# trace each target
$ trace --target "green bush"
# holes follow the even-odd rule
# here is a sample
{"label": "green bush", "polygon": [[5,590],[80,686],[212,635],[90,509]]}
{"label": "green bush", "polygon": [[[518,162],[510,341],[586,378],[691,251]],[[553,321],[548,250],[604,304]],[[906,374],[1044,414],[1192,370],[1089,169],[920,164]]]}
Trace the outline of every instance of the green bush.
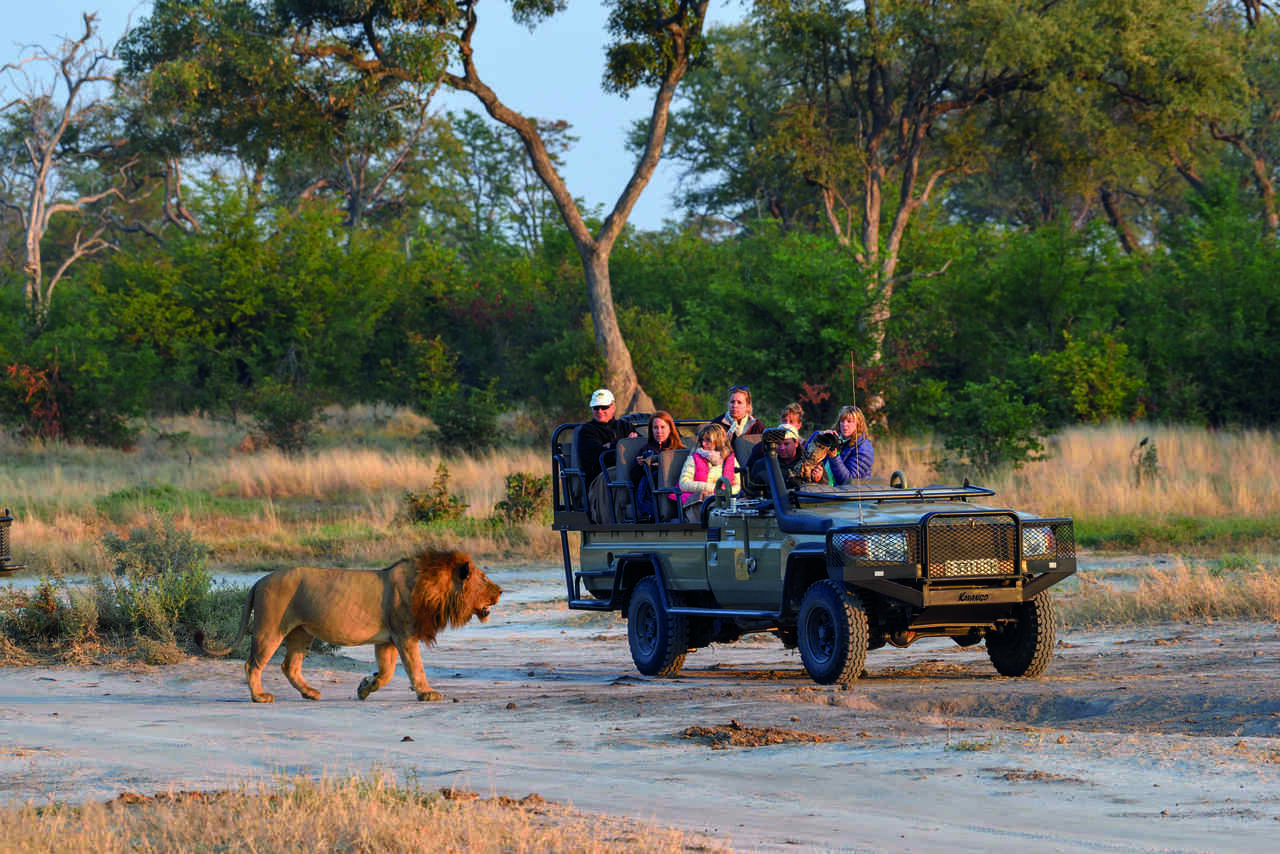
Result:
{"label": "green bush", "polygon": [[457,496],[450,493],[448,489],[449,472],[445,462],[440,462],[437,467],[434,481],[430,488],[421,493],[406,492],[404,498],[409,520],[416,523],[430,523],[455,520],[461,517],[469,505],[465,503]]}
{"label": "green bush", "polygon": [[1005,467],[1018,468],[1025,463],[1043,458],[1042,429],[1043,411],[1037,404],[1024,402],[1021,398],[1016,384],[1008,380],[992,380],[984,384],[967,383],[961,393],[953,397],[946,407],[939,428],[944,437],[945,454],[933,465],[940,474],[957,477],[970,473],[983,477]]}
{"label": "green bush", "polygon": [[172,640],[178,627],[199,624],[207,615],[207,599],[213,579],[206,567],[207,548],[193,538],[189,532],[178,530],[170,520],[160,524],[131,531],[127,539],[110,532],[102,540],[103,549],[112,565],[113,575],[99,582],[98,596],[103,624],[118,631],[131,631],[160,640]]}
{"label": "green bush", "polygon": [[497,427],[497,418],[500,412],[500,404],[495,390],[491,386],[485,389],[463,388],[454,393],[436,399],[426,412],[437,425],[428,437],[439,447],[447,451],[459,451],[473,453],[491,449],[500,443],[501,436]]}
{"label": "green bush", "polygon": [[506,521],[513,524],[526,522],[540,515],[544,515],[550,510],[550,475],[538,475],[522,472],[516,472],[506,476],[505,481],[506,494],[505,498],[496,503],[495,507]]}
{"label": "green bush", "polygon": [[321,409],[324,403],[318,396],[291,384],[268,380],[263,383],[250,398],[249,410],[256,431],[266,438],[269,444],[290,455],[302,452],[311,445],[315,433],[324,419]]}
{"label": "green bush", "polygon": [[1067,423],[1075,421],[1090,423],[1145,415],[1138,393],[1143,385],[1128,354],[1128,348],[1111,333],[1095,333],[1084,338],[1073,338],[1070,332],[1063,330],[1064,346],[1062,350],[1030,356],[1030,363],[1043,371],[1042,398],[1052,403],[1056,422]]}

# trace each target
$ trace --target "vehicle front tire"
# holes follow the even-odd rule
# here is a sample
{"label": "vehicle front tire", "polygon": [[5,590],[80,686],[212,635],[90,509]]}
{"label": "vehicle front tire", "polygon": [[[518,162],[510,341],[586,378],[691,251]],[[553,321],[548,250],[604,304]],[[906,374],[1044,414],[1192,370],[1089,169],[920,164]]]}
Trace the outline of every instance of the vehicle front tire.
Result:
{"label": "vehicle front tire", "polygon": [[820,685],[849,682],[858,677],[865,667],[869,638],[869,628],[866,608],[860,597],[840,584],[828,579],[811,585],[802,599],[797,628],[799,649],[804,667],[812,679]]}
{"label": "vehicle front tire", "polygon": [[988,655],[996,670],[1002,675],[1010,677],[1036,677],[1042,674],[1048,666],[1056,638],[1056,614],[1052,599],[1045,590],[1028,602],[1021,603],[1015,607],[1014,622],[997,632],[989,632],[986,639]]}
{"label": "vehicle front tire", "polygon": [[638,583],[632,592],[628,609],[628,639],[633,661],[638,671],[644,675],[669,677],[677,675],[682,668],[688,651],[689,625],[686,617],[670,614],[663,608],[656,576],[649,576]]}

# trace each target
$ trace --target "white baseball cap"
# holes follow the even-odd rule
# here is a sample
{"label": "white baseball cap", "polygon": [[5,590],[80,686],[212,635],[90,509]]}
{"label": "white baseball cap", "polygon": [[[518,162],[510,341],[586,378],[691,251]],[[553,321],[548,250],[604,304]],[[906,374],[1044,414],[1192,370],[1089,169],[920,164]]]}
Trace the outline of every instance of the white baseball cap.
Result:
{"label": "white baseball cap", "polygon": [[799,433],[793,425],[787,424],[780,424],[777,429],[785,431],[787,438],[791,438],[799,442],[800,438]]}
{"label": "white baseball cap", "polygon": [[601,406],[608,406],[614,404],[614,397],[611,391],[607,389],[597,389],[592,394],[589,405],[592,407]]}

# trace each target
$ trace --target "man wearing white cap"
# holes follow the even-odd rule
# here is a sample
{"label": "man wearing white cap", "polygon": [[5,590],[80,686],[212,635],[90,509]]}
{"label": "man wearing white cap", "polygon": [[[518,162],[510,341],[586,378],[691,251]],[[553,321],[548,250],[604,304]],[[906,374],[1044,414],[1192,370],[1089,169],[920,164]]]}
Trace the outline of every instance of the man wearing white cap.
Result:
{"label": "man wearing white cap", "polygon": [[[592,393],[589,404],[592,411],[592,421],[583,427],[580,436],[579,461],[585,476],[585,481],[588,489],[601,472],[600,455],[607,451],[616,451],[617,440],[637,435],[628,423],[616,418],[616,402],[610,389],[601,388]],[[612,465],[611,460],[606,460],[606,465]]]}

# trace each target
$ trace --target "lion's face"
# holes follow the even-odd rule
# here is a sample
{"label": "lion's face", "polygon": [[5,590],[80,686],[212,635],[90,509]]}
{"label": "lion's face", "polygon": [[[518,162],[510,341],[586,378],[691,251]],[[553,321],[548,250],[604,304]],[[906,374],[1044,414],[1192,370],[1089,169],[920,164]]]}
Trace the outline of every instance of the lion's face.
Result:
{"label": "lion's face", "polygon": [[484,572],[468,560],[459,569],[463,579],[463,600],[470,609],[470,615],[484,622],[488,619],[492,607],[497,603],[502,592],[501,587],[490,580]]}

